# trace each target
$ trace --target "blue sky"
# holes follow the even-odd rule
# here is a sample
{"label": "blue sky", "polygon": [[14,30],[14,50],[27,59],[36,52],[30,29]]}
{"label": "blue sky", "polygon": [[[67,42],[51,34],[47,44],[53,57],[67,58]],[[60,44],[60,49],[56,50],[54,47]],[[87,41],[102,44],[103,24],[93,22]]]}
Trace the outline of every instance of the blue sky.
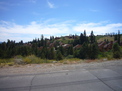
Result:
{"label": "blue sky", "polygon": [[22,40],[25,42],[30,41],[35,38],[40,38],[41,34],[42,34],[46,37],[52,36],[57,36],[73,34],[79,34],[86,30],[87,34],[90,34],[91,30],[93,30],[95,34],[102,34],[120,31],[121,33],[122,27],[122,0],[0,0],[0,41],[5,41],[8,39],[18,41]]}

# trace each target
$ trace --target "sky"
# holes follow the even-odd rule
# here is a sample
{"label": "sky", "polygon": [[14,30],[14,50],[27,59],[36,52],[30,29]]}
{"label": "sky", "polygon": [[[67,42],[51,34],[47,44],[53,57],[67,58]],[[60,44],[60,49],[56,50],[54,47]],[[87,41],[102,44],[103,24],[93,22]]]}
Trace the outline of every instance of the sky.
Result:
{"label": "sky", "polygon": [[116,33],[117,33],[119,29],[122,34],[122,0],[0,0],[0,41],[7,41],[7,39],[14,40],[17,42],[23,40],[24,42],[31,41],[36,38],[40,38],[42,34],[46,37],[49,38],[49,36],[63,36],[71,34],[81,34],[85,29],[88,36],[93,29],[95,35],[115,32]]}

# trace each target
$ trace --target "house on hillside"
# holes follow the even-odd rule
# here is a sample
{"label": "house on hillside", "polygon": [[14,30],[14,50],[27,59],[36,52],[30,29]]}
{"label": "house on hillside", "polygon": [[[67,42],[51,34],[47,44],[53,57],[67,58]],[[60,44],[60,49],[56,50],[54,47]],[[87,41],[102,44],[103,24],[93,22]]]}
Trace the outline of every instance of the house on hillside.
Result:
{"label": "house on hillside", "polygon": [[77,49],[78,49],[82,47],[82,45],[78,44],[72,48]]}
{"label": "house on hillside", "polygon": [[108,43],[104,41],[100,42],[99,41],[98,46],[100,51],[102,52],[103,51],[107,51],[112,49],[113,44],[117,42],[117,41],[112,42],[114,41],[112,41],[108,42]]}
{"label": "house on hillside", "polygon": [[61,39],[60,37],[55,37],[56,40]]}
{"label": "house on hillside", "polygon": [[104,45],[107,43],[104,41],[102,41],[98,43],[98,47],[100,51],[103,51],[104,47]]}
{"label": "house on hillside", "polygon": [[71,44],[66,44],[62,45],[63,48],[67,48],[71,46]]}
{"label": "house on hillside", "polygon": [[104,50],[106,51],[111,50],[113,45],[113,41],[109,42],[109,43],[104,45]]}

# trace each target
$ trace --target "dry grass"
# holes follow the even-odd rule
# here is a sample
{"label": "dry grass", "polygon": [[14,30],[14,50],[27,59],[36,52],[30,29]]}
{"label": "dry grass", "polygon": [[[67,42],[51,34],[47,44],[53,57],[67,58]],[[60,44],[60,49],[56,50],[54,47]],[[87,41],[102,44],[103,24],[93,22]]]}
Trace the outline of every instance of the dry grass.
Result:
{"label": "dry grass", "polygon": [[64,59],[60,61],[60,63],[67,64],[75,64],[83,62],[83,60],[78,58],[72,58],[70,59]]}
{"label": "dry grass", "polygon": [[114,37],[106,36],[107,37],[103,37],[97,40],[97,42],[100,42],[105,40],[105,39],[109,41],[114,41]]}
{"label": "dry grass", "polygon": [[[114,35],[113,37],[107,36],[103,37],[102,37],[97,40],[97,42],[100,42],[105,40],[105,39],[109,41],[114,41]],[[122,36],[120,40],[122,41]]]}

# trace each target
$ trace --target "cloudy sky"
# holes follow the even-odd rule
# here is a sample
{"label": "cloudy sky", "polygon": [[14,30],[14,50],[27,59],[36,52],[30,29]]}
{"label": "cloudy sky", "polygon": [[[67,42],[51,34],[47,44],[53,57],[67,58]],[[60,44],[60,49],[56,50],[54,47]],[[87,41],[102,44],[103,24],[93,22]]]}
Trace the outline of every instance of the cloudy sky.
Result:
{"label": "cloudy sky", "polygon": [[14,40],[17,42],[21,40],[25,42],[30,41],[35,38],[40,38],[40,37],[42,33],[45,37],[54,36],[60,36],[72,34],[79,34],[86,30],[87,34],[90,34],[91,30],[93,30],[95,34],[102,34],[120,31],[122,34],[122,0],[0,0],[0,41],[7,41],[7,39]]}

